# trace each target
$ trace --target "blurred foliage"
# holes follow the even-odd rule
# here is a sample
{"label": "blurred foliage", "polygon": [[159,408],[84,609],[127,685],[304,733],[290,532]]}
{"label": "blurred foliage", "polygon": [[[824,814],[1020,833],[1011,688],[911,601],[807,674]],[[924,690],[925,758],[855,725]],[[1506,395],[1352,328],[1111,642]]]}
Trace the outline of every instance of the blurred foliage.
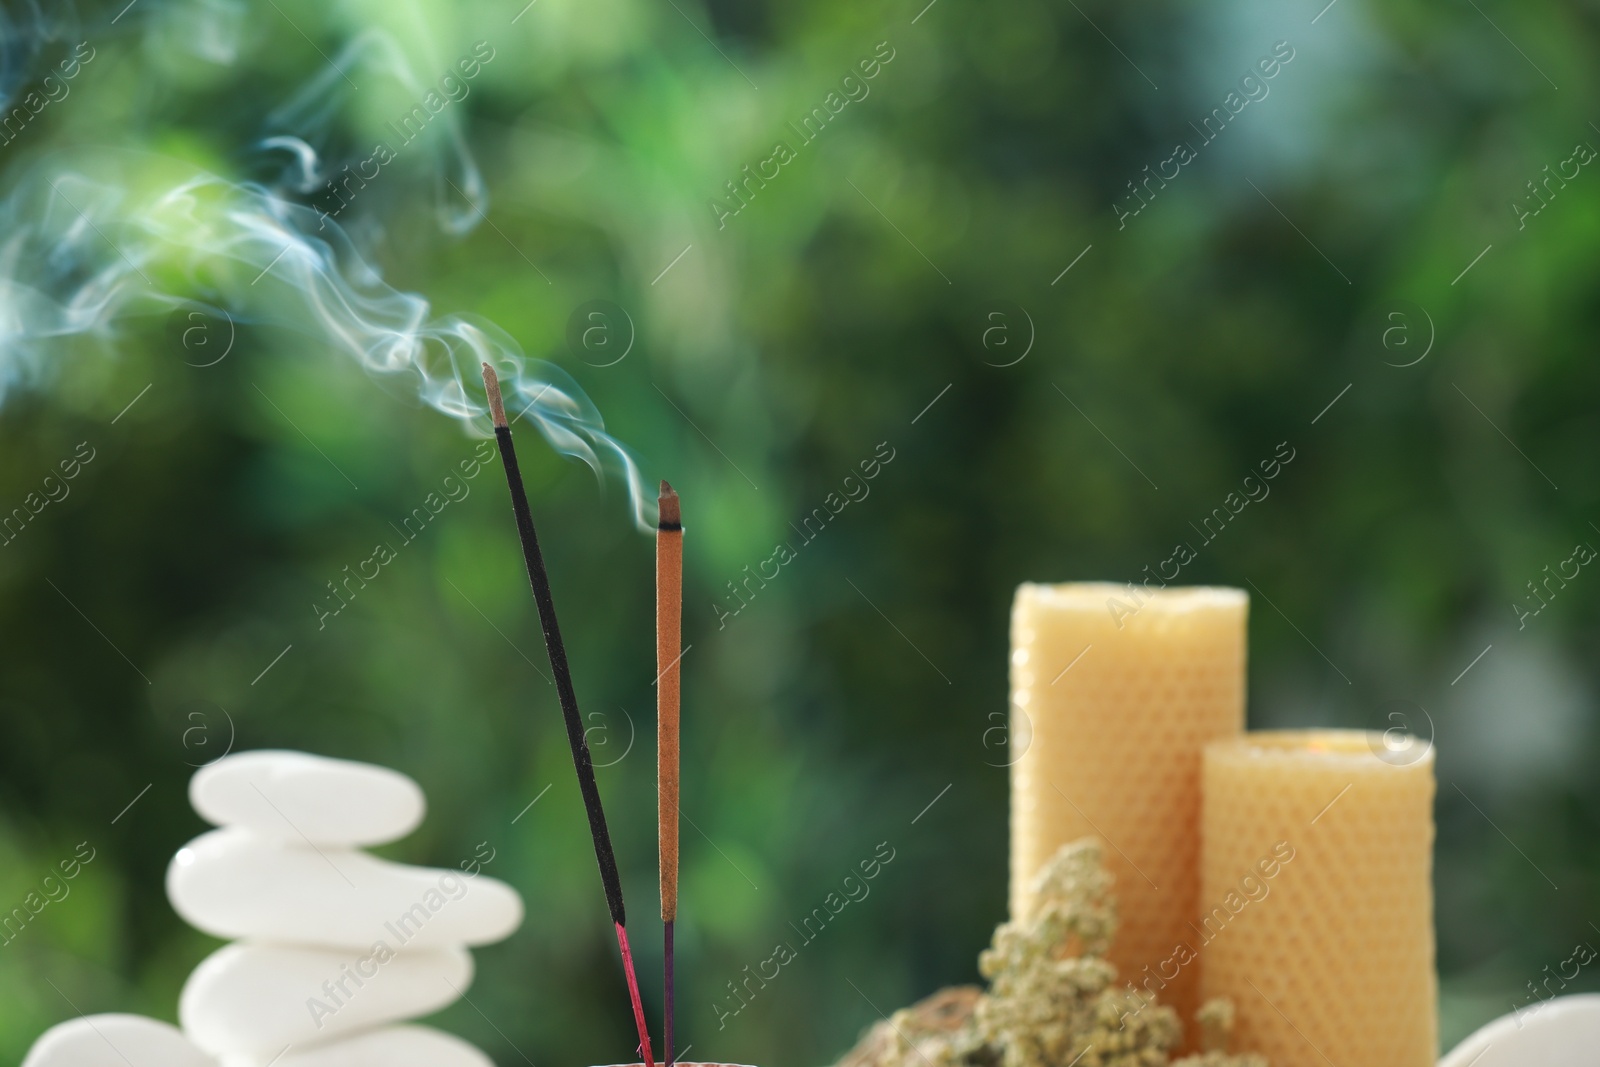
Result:
{"label": "blurred foliage", "polygon": [[[466,97],[374,179],[338,218],[393,285],[486,317],[575,377],[645,467],[683,492],[687,531],[684,842],[678,1033],[696,1057],[787,1067],[829,1061],[880,1015],[946,984],[968,981],[1005,903],[1007,611],[1018,581],[1141,577],[1285,441],[1297,458],[1182,574],[1252,590],[1251,724],[1403,725],[1435,736],[1439,751],[1438,927],[1446,1041],[1512,1006],[1596,928],[1600,787],[1593,773],[1597,577],[1585,569],[1519,629],[1528,583],[1599,535],[1595,331],[1600,179],[1586,167],[1520,228],[1511,204],[1596,131],[1586,103],[1600,63],[1595,6],[1291,4],[816,3],[288,0],[117,1],[49,12],[9,6],[0,82],[13,107],[81,40],[96,56],[1,152],[7,183],[85,145],[187,161],[235,180],[280,181],[289,157],[265,137],[304,136],[333,172],[362,160],[417,98],[352,41],[379,32],[422,84],[435,82],[480,40],[495,50]],[[489,467],[324,628],[312,606],[473,452],[464,428],[329,352],[316,334],[253,323],[245,306],[227,359],[199,368],[157,307],[58,343],[0,410],[0,511],[10,512],[85,441],[96,456],[0,553],[0,907],[8,907],[85,839],[98,851],[68,897],[0,949],[0,1059],[77,1009],[173,1016],[182,979],[214,944],[177,920],[161,889],[167,858],[202,827],[184,794],[192,769],[227,748],[294,747],[402,768],[427,789],[431,816],[392,856],[452,866],[486,839],[498,850],[489,871],[527,894],[529,921],[509,942],[482,950],[472,998],[439,1018],[502,1062],[612,1063],[632,1058],[631,1023],[498,469]],[[522,455],[598,760],[651,1002],[658,1005],[654,849],[652,551],[611,485],[526,437]],[[872,890],[721,1029],[712,1005],[881,841],[897,851]],[[1255,101],[1124,226],[1115,209],[1280,40],[1296,53]],[[809,144],[792,129],[883,44],[894,56]],[[795,531],[883,442],[895,457],[811,543]],[[584,348],[573,313],[595,299],[626,309],[631,350]],[[795,155],[721,227],[712,203],[782,140]],[[797,554],[731,618],[732,591],[782,541]],[[490,193],[485,224],[462,201],[471,155]]]}

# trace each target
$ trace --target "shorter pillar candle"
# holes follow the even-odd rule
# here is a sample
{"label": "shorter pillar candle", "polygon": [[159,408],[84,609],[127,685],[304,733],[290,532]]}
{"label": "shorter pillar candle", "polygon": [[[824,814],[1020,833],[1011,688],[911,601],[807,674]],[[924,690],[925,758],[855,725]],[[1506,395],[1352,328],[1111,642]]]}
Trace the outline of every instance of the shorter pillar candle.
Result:
{"label": "shorter pillar candle", "polygon": [[1234,1048],[1263,1054],[1273,1067],[1377,1067],[1431,1067],[1437,1056],[1437,991],[1432,885],[1434,765],[1432,749],[1416,739],[1397,749],[1393,735],[1341,730],[1258,732],[1206,746],[1203,775],[1201,912],[1195,926],[1204,997],[1229,996],[1238,1008]]}

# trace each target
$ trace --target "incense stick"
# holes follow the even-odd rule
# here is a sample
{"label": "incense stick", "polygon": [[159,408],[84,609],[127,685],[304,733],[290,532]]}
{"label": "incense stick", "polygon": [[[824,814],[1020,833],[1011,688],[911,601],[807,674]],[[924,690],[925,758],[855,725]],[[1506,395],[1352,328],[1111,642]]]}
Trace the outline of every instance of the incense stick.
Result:
{"label": "incense stick", "polygon": [[527,569],[551,665],[584,806],[586,810],[604,890],[623,961],[642,1053],[646,1067],[656,1067],[627,934],[622,888],[571,677],[570,667],[555,613],[549,581],[520,472],[496,374],[487,362],[481,368],[496,437],[507,479]]}
{"label": "incense stick", "polygon": [[664,929],[664,1056],[667,1067],[674,1063],[674,935],[678,890],[679,846],[680,743],[682,571],[682,535],[680,502],[677,494],[664,479],[660,489],[657,546],[658,778],[658,827],[661,911]]}

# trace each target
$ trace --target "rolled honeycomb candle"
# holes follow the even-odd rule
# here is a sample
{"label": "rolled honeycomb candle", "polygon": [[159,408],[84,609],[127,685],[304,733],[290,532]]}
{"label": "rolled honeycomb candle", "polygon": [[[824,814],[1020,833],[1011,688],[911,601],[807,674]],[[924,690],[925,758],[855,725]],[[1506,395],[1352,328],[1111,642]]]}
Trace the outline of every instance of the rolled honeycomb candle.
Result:
{"label": "rolled honeycomb candle", "polygon": [[1207,747],[1204,760],[1202,902],[1197,925],[1204,996],[1228,996],[1238,1008],[1234,1047],[1262,1053],[1274,1067],[1431,1066],[1437,1054],[1437,998],[1431,877],[1435,780],[1432,748],[1413,739],[1357,730],[1257,732]]}
{"label": "rolled honeycomb candle", "polygon": [[1107,841],[1106,858],[1115,877],[1120,925],[1109,956],[1123,982],[1153,990],[1188,1023],[1196,1004],[1197,978],[1178,946],[1193,938],[1188,922],[1197,911],[1201,753],[1207,742],[1239,735],[1244,718],[1247,596],[1240,590],[1204,587],[1147,589],[1103,583],[1019,586],[1012,613],[1012,741],[1020,755],[1012,765],[1011,846],[1011,910],[1014,918],[1027,914],[1032,878],[1062,844],[1092,834]]}

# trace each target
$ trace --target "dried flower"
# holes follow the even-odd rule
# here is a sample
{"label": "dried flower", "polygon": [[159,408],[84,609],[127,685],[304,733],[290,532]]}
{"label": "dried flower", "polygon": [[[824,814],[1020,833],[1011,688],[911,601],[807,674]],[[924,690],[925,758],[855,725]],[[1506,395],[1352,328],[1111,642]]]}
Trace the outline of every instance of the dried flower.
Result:
{"label": "dried flower", "polygon": [[[999,926],[979,961],[979,972],[991,982],[987,993],[973,987],[948,988],[872,1027],[837,1067],[1168,1067],[1170,1050],[1181,1040],[1181,1027],[1175,1011],[1131,987],[1113,988],[1117,970],[1104,959],[1118,927],[1112,877],[1103,867],[1101,845],[1093,838],[1065,844],[1036,877],[1031,914]],[[1232,1002],[1213,999],[1197,1013],[1206,1052],[1177,1062],[1173,1067],[1268,1067],[1262,1056],[1230,1056],[1226,1050],[1233,1023]]]}
{"label": "dried flower", "polygon": [[1196,1012],[1195,1018],[1201,1030],[1201,1047],[1203,1051],[1227,1051],[1235,1022],[1236,1013],[1232,1001],[1226,998],[1214,998],[1204,1003]]}
{"label": "dried flower", "polygon": [[1226,998],[1214,998],[1204,1003],[1195,1013],[1195,1019],[1200,1028],[1203,1053],[1176,1061],[1173,1067],[1267,1067],[1266,1058],[1256,1054],[1229,1055],[1228,1051],[1236,1015],[1234,1003]]}
{"label": "dried flower", "polygon": [[1117,970],[1103,958],[1115,934],[1117,922],[1111,875],[1103,867],[1099,842],[1087,839],[1062,847],[1035,880],[1032,914],[997,927],[991,947],[980,956],[979,971],[991,981],[991,989],[975,1006],[974,1023],[983,1042],[998,1051],[1002,1067],[1063,1067],[1076,1061],[1079,1067],[1166,1067],[1168,1050],[1182,1037],[1176,1013],[1158,1005],[1148,995],[1128,989],[1112,989]]}

